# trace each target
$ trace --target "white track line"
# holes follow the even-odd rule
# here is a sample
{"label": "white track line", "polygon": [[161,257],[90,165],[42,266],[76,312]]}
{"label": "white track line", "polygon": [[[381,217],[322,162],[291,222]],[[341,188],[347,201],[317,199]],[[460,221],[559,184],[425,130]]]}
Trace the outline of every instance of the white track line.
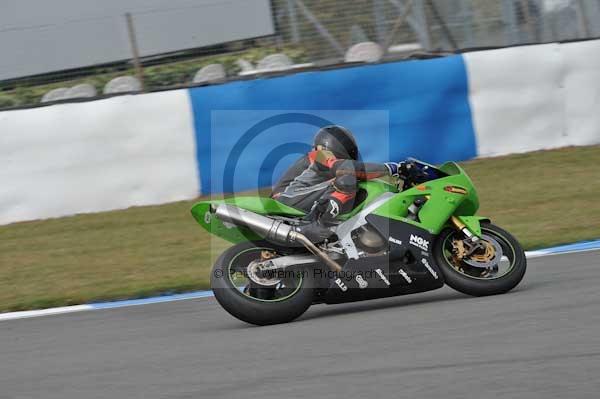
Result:
{"label": "white track line", "polygon": [[[199,291],[199,292],[149,298],[134,300],[130,300],[71,306],[53,308],[38,310],[25,311],[5,313],[0,313],[0,321],[64,314],[93,310],[109,309],[116,308],[151,304],[212,297],[213,295],[211,291]],[[567,246],[563,246],[540,250],[526,252],[527,258],[536,258],[555,255],[568,254],[600,250],[600,240],[596,243],[591,243],[594,247],[570,250]],[[573,244],[574,248],[581,244]]]}
{"label": "white track line", "polygon": [[587,249],[571,250],[559,252],[555,252],[533,251],[529,252],[527,251],[525,252],[526,256],[528,259],[532,259],[542,257],[552,256],[559,255],[564,255],[576,253],[581,253],[595,251],[599,251],[600,249],[600,248],[585,248]]}
{"label": "white track line", "polygon": [[71,313],[85,311],[94,309],[89,305],[74,305],[76,306],[71,306],[52,308],[39,310],[23,311],[7,313],[0,313],[0,321],[9,320],[28,318],[44,316]]}

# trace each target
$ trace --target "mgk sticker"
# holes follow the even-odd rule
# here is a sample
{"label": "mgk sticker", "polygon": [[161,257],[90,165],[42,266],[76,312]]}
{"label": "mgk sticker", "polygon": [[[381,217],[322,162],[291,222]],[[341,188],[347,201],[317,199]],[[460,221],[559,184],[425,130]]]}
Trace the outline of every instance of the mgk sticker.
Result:
{"label": "mgk sticker", "polygon": [[412,245],[425,251],[429,251],[429,241],[417,235],[411,234],[410,237],[410,245]]}

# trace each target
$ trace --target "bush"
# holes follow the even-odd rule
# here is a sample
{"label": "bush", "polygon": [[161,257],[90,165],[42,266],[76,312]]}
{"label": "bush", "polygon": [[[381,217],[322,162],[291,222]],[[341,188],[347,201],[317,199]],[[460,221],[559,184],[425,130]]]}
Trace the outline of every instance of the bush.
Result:
{"label": "bush", "polygon": [[234,54],[230,54],[211,56],[193,60],[155,66],[144,68],[144,74],[145,84],[148,89],[161,88],[177,85],[189,84],[198,70],[210,64],[222,64],[226,72],[229,77],[235,77],[241,71],[236,61],[240,59],[244,59],[255,64],[261,59],[271,54],[282,52],[286,54],[296,63],[302,63],[307,61],[306,55],[303,49],[294,47],[289,47],[282,49],[267,47],[261,47]]}
{"label": "bush", "polygon": [[[253,48],[245,51],[227,54],[210,56],[190,60],[168,63],[144,68],[144,82],[147,90],[162,89],[175,86],[190,84],[196,72],[206,65],[218,63],[223,65],[228,76],[235,77],[241,70],[235,62],[239,59],[244,59],[255,64],[261,59],[268,55],[281,52],[286,54],[296,63],[308,62],[308,58],[304,49],[299,47],[291,46],[286,48],[264,47]],[[16,106],[27,106],[39,103],[44,94],[55,88],[62,87],[70,87],[82,83],[90,83],[97,89],[98,93],[102,93],[104,86],[112,79],[118,76],[129,75],[134,75],[134,69],[117,70],[99,67],[94,75],[76,80],[66,81],[43,85],[26,87],[18,87],[12,91],[0,95],[0,109]]]}
{"label": "bush", "polygon": [[17,105],[17,104],[16,100],[14,96],[4,94],[0,94],[0,109],[5,108],[13,107]]}

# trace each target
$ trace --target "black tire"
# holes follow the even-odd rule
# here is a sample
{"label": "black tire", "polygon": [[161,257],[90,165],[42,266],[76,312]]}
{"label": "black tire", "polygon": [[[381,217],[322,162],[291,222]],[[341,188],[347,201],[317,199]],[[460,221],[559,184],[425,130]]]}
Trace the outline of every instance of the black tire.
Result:
{"label": "black tire", "polygon": [[503,237],[513,250],[514,262],[506,274],[496,278],[490,279],[481,279],[467,276],[454,268],[444,255],[444,244],[446,240],[456,230],[448,229],[443,231],[435,242],[433,255],[445,278],[445,282],[452,288],[462,293],[473,296],[482,296],[495,295],[505,293],[511,290],[518,285],[523,278],[526,271],[527,262],[524,251],[519,243],[511,234],[497,226],[490,223],[481,223],[482,233],[488,233]]}
{"label": "black tire", "polygon": [[230,266],[239,254],[266,248],[276,250],[274,245],[263,242],[244,242],[233,246],[225,251],[215,262],[211,276],[211,287],[218,302],[228,313],[240,320],[255,325],[269,325],[290,322],[304,313],[312,304],[314,296],[314,274],[304,270],[298,289],[290,296],[275,302],[257,299],[243,293],[235,286],[229,276]]}

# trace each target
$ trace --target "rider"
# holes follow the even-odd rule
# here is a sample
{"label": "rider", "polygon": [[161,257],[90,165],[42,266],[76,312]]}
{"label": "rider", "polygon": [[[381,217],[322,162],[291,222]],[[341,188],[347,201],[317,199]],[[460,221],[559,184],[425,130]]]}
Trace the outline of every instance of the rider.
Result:
{"label": "rider", "polygon": [[342,126],[334,125],[321,128],[315,136],[312,150],[293,164],[274,187],[271,197],[287,205],[308,212],[306,219],[311,223],[299,227],[298,231],[316,243],[322,242],[334,233],[327,227],[333,226],[338,215],[349,212],[353,207],[357,191],[357,180],[368,180],[386,176],[398,176],[406,163],[389,162],[381,164],[358,162],[359,154],[357,144],[351,132]]}

